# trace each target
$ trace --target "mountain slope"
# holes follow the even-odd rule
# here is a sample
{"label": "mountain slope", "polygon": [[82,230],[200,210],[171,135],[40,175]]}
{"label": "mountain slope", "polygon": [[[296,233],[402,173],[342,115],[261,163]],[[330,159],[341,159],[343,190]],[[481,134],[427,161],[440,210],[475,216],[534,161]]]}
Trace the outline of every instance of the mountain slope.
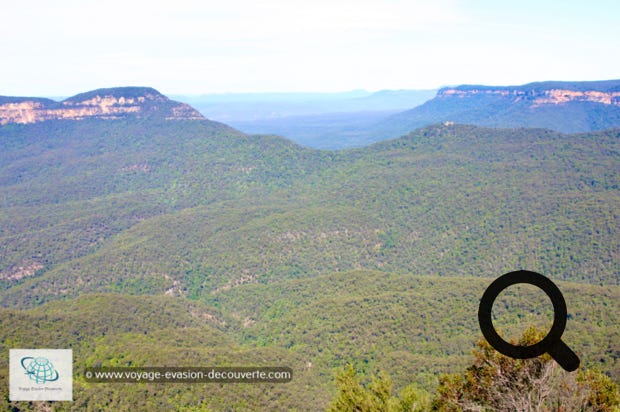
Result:
{"label": "mountain slope", "polygon": [[[74,402],[53,402],[53,409],[61,411],[98,410],[181,410],[192,406],[201,410],[223,410],[229,408],[241,410],[303,409],[305,405],[326,405],[329,399],[325,380],[320,379],[315,371],[305,371],[299,368],[304,362],[302,357],[280,348],[259,348],[241,345],[234,337],[235,320],[210,307],[180,299],[167,297],[139,297],[115,294],[85,295],[75,300],[56,302],[26,311],[0,309],[0,352],[8,354],[8,349],[18,347],[60,347],[73,349],[74,363]],[[213,383],[161,384],[142,382],[134,384],[118,383],[86,383],[83,377],[84,367],[172,366],[183,367],[228,367],[237,366],[294,366],[295,384],[217,384]],[[3,410],[37,411],[46,408],[45,403],[8,402],[8,356],[0,356],[0,379]]]}
{"label": "mountain slope", "polygon": [[620,80],[588,82],[546,82],[534,83],[518,86],[484,86],[466,85],[440,89],[435,98],[417,107],[386,119],[374,128],[374,133],[385,136],[397,137],[416,128],[439,122],[453,122],[495,127],[528,127],[547,128],[566,133],[585,132],[620,127]]}
{"label": "mountain slope", "polygon": [[[475,340],[481,335],[476,316],[479,298],[491,280],[472,277],[443,277],[388,274],[383,272],[354,271],[324,275],[311,279],[282,281],[268,285],[246,285],[221,293],[219,303],[224,310],[234,313],[248,325],[241,331],[243,342],[272,347],[284,347],[294,353],[302,353],[318,365],[322,363],[341,365],[353,361],[360,370],[388,369],[401,382],[411,381],[411,376],[435,375],[439,372],[462,368],[469,359]],[[568,303],[570,320],[563,338],[577,348],[584,364],[603,368],[615,377],[620,376],[620,358],[617,345],[620,329],[614,326],[620,314],[620,287],[596,286],[565,282],[558,282]],[[526,325],[539,322],[542,329],[549,330],[553,317],[551,305],[536,306],[538,289],[532,288],[512,299],[499,297],[494,307],[494,324],[499,330],[518,337]]]}
{"label": "mountain slope", "polygon": [[205,120],[197,121],[177,121],[129,119],[113,121],[96,119],[76,121],[56,121],[26,125],[8,125],[0,129],[0,145],[3,151],[0,174],[4,203],[0,226],[3,248],[0,284],[18,282],[65,261],[91,254],[117,234],[149,218],[174,213],[185,208],[249,198],[264,198],[266,193],[291,184],[291,179],[323,164],[312,151],[299,148],[282,139],[265,137],[259,139],[251,138],[223,125]]}
{"label": "mountain slope", "polygon": [[[431,390],[436,385],[438,373],[460,371],[471,362],[471,348],[481,334],[474,315],[478,298],[491,280],[471,277],[442,277],[387,274],[383,272],[354,271],[328,274],[309,279],[280,281],[267,285],[248,284],[220,292],[217,308],[171,296],[132,296],[120,294],[85,294],[75,299],[48,303],[29,310],[0,309],[0,352],[16,347],[69,347],[73,349],[75,362],[74,391],[75,403],[54,404],[59,410],[102,409],[131,410],[201,408],[220,410],[232,407],[242,410],[324,410],[334,394],[333,370],[351,362],[362,373],[390,372],[397,390],[415,381]],[[562,339],[580,356],[583,365],[600,368],[617,380],[620,375],[620,357],[616,343],[620,337],[618,323],[620,288],[558,282],[567,302],[570,319]],[[293,369],[293,380],[285,384],[220,385],[216,384],[87,384],[82,377],[84,368],[90,366],[287,366]],[[516,299],[499,301],[511,309],[495,312],[501,325],[521,331],[529,322],[553,319],[545,306],[542,314],[537,311],[536,294],[528,290]],[[7,375],[7,357],[0,357],[0,382],[5,382]],[[27,402],[13,404],[22,410],[31,410]]]}
{"label": "mountain slope", "polygon": [[[431,275],[494,276],[518,268],[536,269],[557,279],[618,285],[618,206],[620,198],[618,170],[619,133],[615,132],[567,136],[542,130],[499,130],[462,126],[436,126],[419,130],[406,137],[358,150],[334,153],[304,149],[274,137],[248,137],[212,122],[160,123],[132,123],[115,130],[117,123],[101,121],[87,126],[105,138],[83,140],[82,122],[63,123],[58,144],[73,146],[78,153],[43,149],[48,167],[35,171],[44,163],[38,156],[13,159],[4,166],[4,198],[13,200],[4,209],[2,240],[2,286],[6,289],[0,297],[2,305],[29,305],[86,292],[174,293],[210,301],[213,292],[249,282],[267,282],[345,270],[364,269]],[[28,144],[16,153],[35,152]],[[20,130],[30,137],[33,125]],[[24,144],[24,139],[3,139]]]}

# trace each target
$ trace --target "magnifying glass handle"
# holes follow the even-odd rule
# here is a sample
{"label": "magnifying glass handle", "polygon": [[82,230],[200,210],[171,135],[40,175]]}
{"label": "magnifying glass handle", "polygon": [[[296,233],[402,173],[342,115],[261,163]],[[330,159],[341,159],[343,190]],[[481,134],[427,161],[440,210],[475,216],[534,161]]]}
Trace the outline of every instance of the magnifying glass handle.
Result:
{"label": "magnifying glass handle", "polygon": [[558,340],[550,349],[548,353],[563,369],[569,372],[576,370],[579,366],[580,360],[576,354],[562,341]]}

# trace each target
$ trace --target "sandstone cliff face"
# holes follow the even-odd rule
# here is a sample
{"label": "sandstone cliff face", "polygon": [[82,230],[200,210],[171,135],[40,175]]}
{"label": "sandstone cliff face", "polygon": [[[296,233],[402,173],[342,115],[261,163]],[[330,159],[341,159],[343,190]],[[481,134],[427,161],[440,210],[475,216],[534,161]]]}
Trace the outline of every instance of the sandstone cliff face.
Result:
{"label": "sandstone cliff face", "polygon": [[538,96],[536,98],[533,103],[534,106],[546,104],[558,104],[567,103],[572,101],[587,102],[593,102],[608,105],[620,106],[620,92],[608,92],[588,91],[582,92],[566,90],[549,90]]}
{"label": "sandstone cliff face", "polygon": [[171,120],[194,120],[205,119],[202,115],[190,106],[186,104],[173,101],[151,88],[126,87],[126,88],[101,89],[81,94],[59,102],[46,99],[36,99],[3,97],[0,101],[0,124],[16,123],[23,124],[62,119],[79,120],[87,118],[117,119],[130,116],[141,117],[155,116]]}
{"label": "sandstone cliff face", "polygon": [[386,119],[377,129],[381,133],[390,137],[397,137],[408,133],[414,129],[436,123],[450,122],[498,128],[544,128],[566,133],[578,133],[616,128],[620,128],[620,79],[595,81],[549,81],[510,86],[464,85],[442,88],[434,98],[421,105]]}
{"label": "sandstone cliff face", "polygon": [[528,90],[521,87],[512,89],[504,87],[496,88],[483,87],[481,88],[446,88],[439,91],[437,97],[440,98],[452,98],[450,97],[464,98],[478,96],[500,96],[510,99],[515,102],[522,101],[530,102],[531,107],[538,107],[544,105],[555,105],[573,102],[589,102],[598,103],[606,105],[620,106],[620,91],[577,90],[563,89],[551,88],[553,89],[532,89]]}

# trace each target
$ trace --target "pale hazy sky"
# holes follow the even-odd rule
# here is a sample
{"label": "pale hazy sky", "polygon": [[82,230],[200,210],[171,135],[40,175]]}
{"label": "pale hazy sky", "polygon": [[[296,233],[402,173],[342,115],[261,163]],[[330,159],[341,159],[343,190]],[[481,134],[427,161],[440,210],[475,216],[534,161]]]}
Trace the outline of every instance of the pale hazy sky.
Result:
{"label": "pale hazy sky", "polygon": [[0,95],[67,96],[97,88],[134,85],[154,87],[166,94],[191,94],[231,92],[340,91],[356,89],[419,89],[466,83],[508,85],[543,80],[590,80],[620,78],[620,1],[470,0],[346,0],[191,1],[187,0],[32,0],[26,1],[0,0]]}

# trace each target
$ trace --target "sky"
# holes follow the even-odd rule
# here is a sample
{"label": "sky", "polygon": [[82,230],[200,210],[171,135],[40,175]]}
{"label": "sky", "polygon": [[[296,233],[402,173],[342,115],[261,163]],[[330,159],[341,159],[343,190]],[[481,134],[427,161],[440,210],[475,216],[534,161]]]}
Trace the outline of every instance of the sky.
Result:
{"label": "sky", "polygon": [[22,1],[0,0],[0,96],[68,96],[103,87],[130,86],[151,86],[166,94],[192,94],[258,92],[335,92],[362,89],[373,91],[387,89],[434,89],[442,86],[463,84],[514,85],[547,80],[600,80],[620,78],[620,3],[616,0],[535,0],[353,0],[267,0],[263,1],[221,0],[134,0],[36,0]]}

